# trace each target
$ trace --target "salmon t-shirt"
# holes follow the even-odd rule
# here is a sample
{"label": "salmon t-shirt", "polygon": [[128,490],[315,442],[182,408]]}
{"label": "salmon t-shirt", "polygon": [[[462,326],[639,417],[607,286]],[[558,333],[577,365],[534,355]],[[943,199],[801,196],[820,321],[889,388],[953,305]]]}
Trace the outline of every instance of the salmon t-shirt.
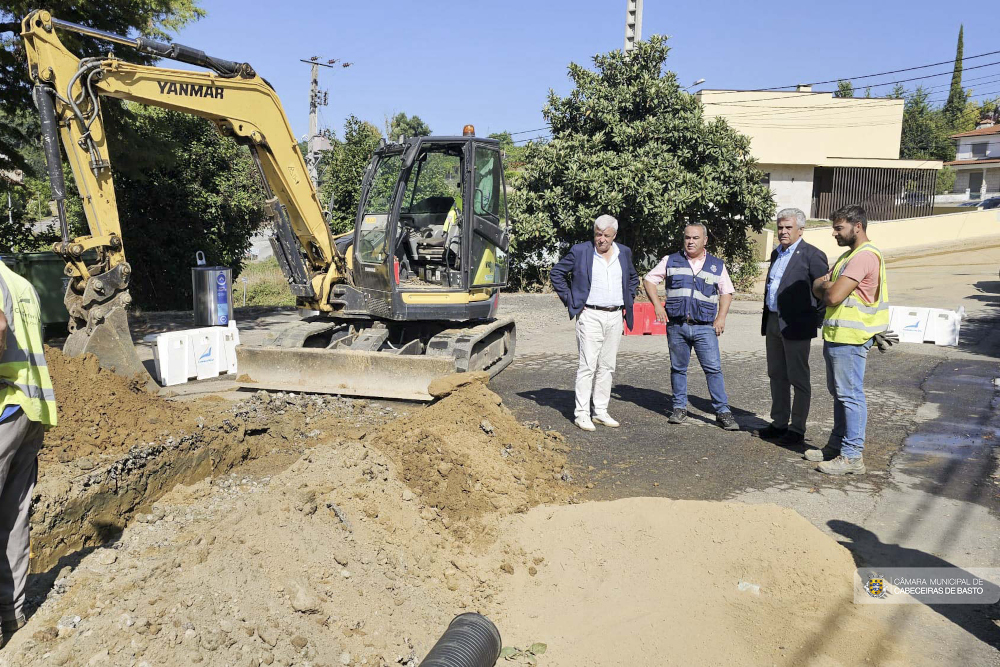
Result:
{"label": "salmon t-shirt", "polygon": [[871,251],[865,250],[860,252],[849,261],[840,274],[858,282],[856,290],[862,300],[868,303],[875,303],[878,296],[880,265],[879,258]]}

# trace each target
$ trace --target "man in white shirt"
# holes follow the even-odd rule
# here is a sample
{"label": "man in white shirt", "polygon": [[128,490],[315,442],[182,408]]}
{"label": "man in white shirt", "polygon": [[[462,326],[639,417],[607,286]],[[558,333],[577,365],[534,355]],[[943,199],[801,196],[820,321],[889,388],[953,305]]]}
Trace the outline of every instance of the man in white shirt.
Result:
{"label": "man in white shirt", "polygon": [[[594,222],[594,241],[574,245],[566,255],[551,269],[550,278],[556,292],[567,307],[571,318],[575,316],[579,355],[579,362],[575,390],[575,425],[584,430],[593,432],[595,423],[617,428],[620,423],[608,414],[613,372],[616,366],[617,352],[623,332],[623,318],[632,327],[632,304],[640,280],[632,262],[632,253],[628,247],[614,242],[618,229],[618,221],[610,215],[602,215]],[[591,398],[593,402],[593,419],[591,415]]]}

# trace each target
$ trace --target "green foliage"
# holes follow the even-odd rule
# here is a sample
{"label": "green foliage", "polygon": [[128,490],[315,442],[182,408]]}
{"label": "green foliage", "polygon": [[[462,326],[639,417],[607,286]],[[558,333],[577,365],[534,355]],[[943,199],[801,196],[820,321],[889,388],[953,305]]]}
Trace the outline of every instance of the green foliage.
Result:
{"label": "green foliage", "polygon": [[491,133],[488,137],[498,140],[505,155],[504,162],[504,170],[507,187],[511,187],[513,182],[521,172],[524,166],[527,146],[523,145],[516,145],[513,141],[512,135],[508,132],[504,131],[499,133]]}
{"label": "green foliage", "polygon": [[[0,110],[6,113],[0,117],[0,169],[26,168],[16,145],[33,135],[23,135],[23,129],[5,123],[20,110],[33,109],[24,50],[18,35],[21,19],[34,9],[46,8],[57,18],[118,34],[129,35],[140,34],[162,40],[170,39],[168,34],[206,15],[195,0],[110,0],[100,3],[77,2],[72,0],[48,0],[40,5],[36,0],[0,0],[0,24],[18,24],[14,26],[0,25]],[[107,53],[110,47],[108,42],[96,40],[65,31],[60,33],[60,38],[69,50],[81,56]],[[118,57],[135,62],[148,63],[155,60],[127,47],[121,47],[115,52]]]}
{"label": "green foliage", "polygon": [[[295,298],[290,291],[288,282],[278,265],[277,261],[273,256],[264,260],[248,262],[245,266],[240,277],[246,278],[246,306],[295,306]],[[241,281],[236,281],[234,287],[234,304],[243,305],[242,294],[243,285]]]}
{"label": "green foliage", "polygon": [[148,310],[189,308],[191,303],[191,282],[188,268],[194,265],[196,251],[203,250],[210,265],[230,266],[237,275],[240,271],[253,234],[263,221],[263,194],[249,152],[230,139],[221,137],[212,125],[202,119],[182,113],[130,104],[121,107],[105,106],[113,173],[126,255],[133,267],[132,295],[138,305]]}
{"label": "green foliage", "polygon": [[331,202],[329,224],[334,234],[345,232],[353,228],[360,197],[361,183],[364,172],[382,136],[375,126],[352,115],[345,122],[345,140],[333,144],[332,150],[327,153],[320,165],[321,181],[321,202]]}
{"label": "green foliage", "polygon": [[388,127],[388,139],[395,141],[402,137],[407,137],[430,136],[432,133],[430,127],[416,115],[408,117],[405,113],[401,112],[395,115],[391,120]]}
{"label": "green foliage", "polygon": [[953,190],[956,178],[956,171],[950,167],[945,166],[937,173],[935,194],[943,194],[951,192]]}
{"label": "green foliage", "polygon": [[956,148],[953,140],[949,138],[951,128],[942,112],[931,108],[928,102],[928,93],[923,87],[919,87],[906,97],[903,116],[900,155],[901,159],[928,159],[948,161],[954,159]]}
{"label": "green foliage", "polygon": [[942,110],[944,116],[950,128],[956,128],[960,118],[966,108],[967,98],[965,91],[962,86],[963,52],[963,42],[964,24],[959,31],[952,77],[949,95]]}
{"label": "green foliage", "polygon": [[546,643],[537,642],[532,644],[528,648],[522,649],[512,646],[502,647],[499,657],[507,661],[516,661],[522,664],[532,665],[536,665],[538,656],[543,655],[547,649]]}
{"label": "green foliage", "polygon": [[706,122],[698,99],[680,90],[674,73],[662,70],[669,50],[663,36],[654,36],[628,53],[616,51],[594,57],[594,71],[571,63],[568,73],[576,86],[565,98],[551,92],[543,114],[554,134],[551,142],[527,146],[523,172],[517,179],[510,199],[514,224],[512,250],[511,283],[524,289],[545,280],[549,267],[571,244],[591,239],[593,219],[605,212],[619,219],[618,240],[632,248],[638,264],[644,268],[679,248],[684,225],[695,221],[708,225],[710,250],[727,258],[735,267],[753,261],[750,233],[760,230],[774,213],[774,202],[751,155],[749,139],[735,131],[722,118]]}
{"label": "green foliage", "polygon": [[839,80],[837,90],[833,94],[833,98],[854,98],[854,88],[852,82],[848,80]]}

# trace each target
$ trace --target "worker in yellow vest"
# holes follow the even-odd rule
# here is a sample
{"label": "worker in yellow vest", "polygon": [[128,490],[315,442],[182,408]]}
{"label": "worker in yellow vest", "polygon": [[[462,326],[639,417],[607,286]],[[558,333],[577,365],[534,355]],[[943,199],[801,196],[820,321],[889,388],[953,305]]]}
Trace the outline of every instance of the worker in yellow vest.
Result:
{"label": "worker in yellow vest", "polygon": [[1,648],[25,622],[23,609],[29,561],[29,510],[37,472],[37,455],[42,443],[44,431],[57,423],[55,398],[43,351],[43,339],[38,296],[31,284],[0,261],[0,386],[0,542],[7,546],[0,565],[0,610]]}
{"label": "worker in yellow vest", "polygon": [[839,246],[849,248],[835,263],[830,273],[817,279],[813,284],[813,292],[826,307],[822,329],[828,388],[834,399],[834,424],[830,444],[822,449],[810,449],[805,452],[806,459],[820,462],[816,470],[832,475],[863,474],[867,471],[862,458],[867,420],[867,404],[863,385],[867,356],[876,336],[889,331],[889,293],[882,254],[867,238],[867,214],[862,206],[852,205],[840,208],[831,215],[833,235]]}

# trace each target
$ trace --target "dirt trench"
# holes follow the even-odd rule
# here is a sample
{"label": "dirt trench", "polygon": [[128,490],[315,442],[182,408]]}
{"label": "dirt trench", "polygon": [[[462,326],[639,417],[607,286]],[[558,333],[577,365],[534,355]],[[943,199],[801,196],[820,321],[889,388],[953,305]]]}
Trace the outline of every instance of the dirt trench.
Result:
{"label": "dirt trench", "polygon": [[269,469],[277,470],[292,463],[312,440],[334,432],[358,435],[368,426],[382,424],[395,416],[395,412],[368,402],[334,397],[259,393],[234,402],[212,395],[189,403],[175,402],[144,391],[140,384],[100,368],[95,357],[69,358],[53,347],[45,351],[58,403],[59,424],[47,432],[39,456],[39,479],[33,496],[31,572],[45,572],[69,555],[103,543],[120,533],[130,521],[178,484],[188,485],[205,478],[225,474],[240,465],[266,457],[270,460]]}

